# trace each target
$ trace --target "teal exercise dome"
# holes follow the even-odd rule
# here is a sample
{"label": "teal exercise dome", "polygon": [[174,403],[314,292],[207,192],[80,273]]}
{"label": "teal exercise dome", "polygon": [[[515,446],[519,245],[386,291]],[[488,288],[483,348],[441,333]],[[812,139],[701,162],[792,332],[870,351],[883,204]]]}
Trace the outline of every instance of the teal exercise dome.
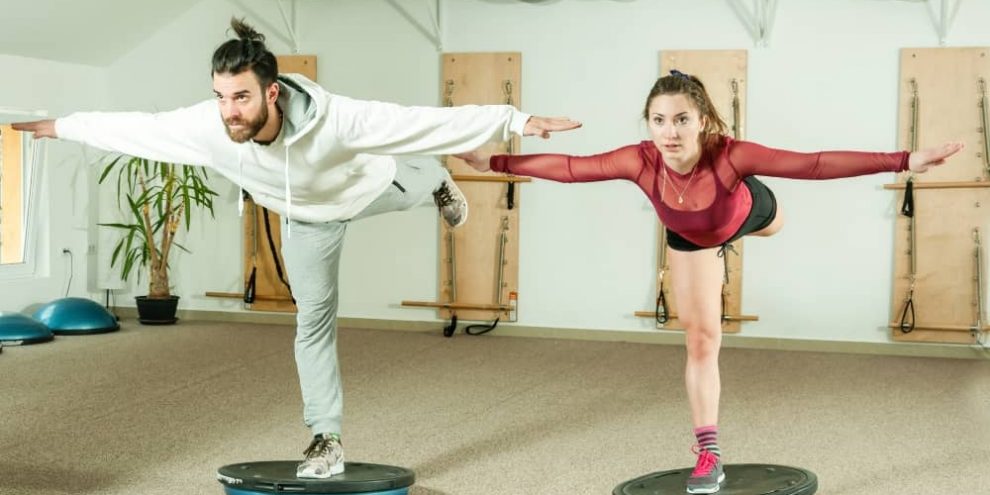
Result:
{"label": "teal exercise dome", "polygon": [[67,335],[101,333],[116,331],[119,327],[116,317],[101,305],[91,300],[83,298],[61,298],[53,301],[43,306],[34,313],[34,318],[48,327],[52,333],[59,335]]}
{"label": "teal exercise dome", "polygon": [[49,328],[39,321],[23,314],[10,312],[0,312],[0,343],[7,345],[14,345],[38,343],[48,341],[53,339],[53,334]]}

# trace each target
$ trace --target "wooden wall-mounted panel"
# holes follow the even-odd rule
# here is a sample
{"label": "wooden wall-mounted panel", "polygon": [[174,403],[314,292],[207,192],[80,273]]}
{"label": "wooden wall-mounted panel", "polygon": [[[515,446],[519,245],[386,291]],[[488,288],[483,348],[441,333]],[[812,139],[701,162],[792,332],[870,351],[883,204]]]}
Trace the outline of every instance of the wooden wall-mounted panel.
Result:
{"label": "wooden wall-mounted panel", "polygon": [[[244,282],[246,287],[253,271],[255,274],[255,291],[258,298],[248,307],[252,310],[286,312],[295,312],[296,308],[292,302],[289,290],[279,277],[276,268],[274,256],[280,255],[281,249],[280,224],[282,219],[277,213],[268,212],[272,240],[275,246],[274,254],[270,248],[266,233],[264,209],[250,201],[246,201],[243,218],[244,248]],[[299,73],[314,81],[317,79],[316,55],[284,55],[277,57],[280,73]]]}
{"label": "wooden wall-mounted panel", "polygon": [[[519,256],[519,191],[513,191],[514,207],[508,210],[508,191],[510,186],[519,189],[518,183],[467,180],[483,176],[456,158],[448,157],[445,163],[468,200],[470,211],[468,223],[452,231],[441,221],[439,276],[442,302],[454,302],[472,305],[508,305],[510,292],[517,292]],[[441,100],[445,106],[476,104],[509,104],[521,108],[521,53],[447,53],[442,56]],[[460,309],[456,310],[443,309],[438,312],[442,318],[449,318],[454,314],[465,320],[493,320],[499,316],[503,321],[510,315],[505,311]],[[453,232],[455,278],[451,279],[450,273],[448,232]],[[512,142],[499,145],[502,153],[518,153],[519,136],[513,136]],[[500,248],[503,230],[506,238],[504,249]],[[456,298],[452,292],[452,280],[456,287]],[[496,288],[501,273],[502,285]],[[503,254],[500,267],[499,249]]]}
{"label": "wooden wall-mounted panel", "polygon": [[[701,80],[712,99],[720,115],[727,124],[729,133],[739,139],[744,138],[746,126],[747,51],[743,50],[674,50],[660,52],[660,74],[667,75],[671,69],[693,75]],[[738,255],[726,251],[727,282],[723,290],[725,305],[723,313],[726,318],[723,322],[723,330],[728,333],[740,332],[742,320],[755,320],[756,318],[742,315],[741,303],[743,239],[730,244]],[[676,314],[676,299],[671,288],[671,279],[678,275],[667,267],[663,289],[671,313]],[[658,223],[658,238],[657,267],[663,258],[659,250],[665,247],[662,223]],[[663,329],[684,329],[675,317],[663,325]]]}
{"label": "wooden wall-mounted panel", "polygon": [[[990,228],[990,165],[987,155],[987,141],[990,130],[986,129],[988,106],[986,85],[990,78],[990,47],[976,48],[910,48],[902,50],[899,84],[899,142],[902,149],[933,147],[948,141],[962,140],[967,146],[946,164],[914,176],[914,248],[911,247],[911,219],[898,214],[895,224],[894,282],[891,315],[892,337],[898,341],[975,343],[980,330],[986,335],[987,277],[986,273]],[[916,329],[909,332],[900,330],[901,317],[910,291],[912,254],[915,268],[913,299]],[[903,186],[909,175],[903,172],[898,178],[898,205],[902,204],[905,193]],[[974,230],[982,236],[982,266],[978,268]],[[982,278],[984,314],[980,317],[977,278]],[[977,319],[982,320],[983,330],[976,329]]]}
{"label": "wooden wall-mounted panel", "polygon": [[314,81],[317,81],[317,59],[315,55],[282,55],[277,57],[279,72],[284,74],[291,73],[299,73]]}

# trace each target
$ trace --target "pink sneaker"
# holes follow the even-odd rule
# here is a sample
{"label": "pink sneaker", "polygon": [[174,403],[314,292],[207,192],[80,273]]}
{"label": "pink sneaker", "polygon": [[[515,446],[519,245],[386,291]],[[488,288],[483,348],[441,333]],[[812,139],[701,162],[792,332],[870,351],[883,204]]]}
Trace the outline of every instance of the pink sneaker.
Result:
{"label": "pink sneaker", "polygon": [[704,449],[700,449],[698,453],[698,458],[697,463],[686,483],[687,493],[696,494],[711,494],[716,493],[720,490],[721,484],[725,480],[725,476],[720,458],[708,450]]}

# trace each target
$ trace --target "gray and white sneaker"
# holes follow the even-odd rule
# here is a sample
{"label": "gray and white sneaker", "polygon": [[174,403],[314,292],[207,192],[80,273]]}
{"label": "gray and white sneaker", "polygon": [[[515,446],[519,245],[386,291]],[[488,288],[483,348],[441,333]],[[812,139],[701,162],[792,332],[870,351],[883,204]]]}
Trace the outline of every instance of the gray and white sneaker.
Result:
{"label": "gray and white sneaker", "polygon": [[462,225],[466,222],[468,215],[468,204],[466,199],[453,180],[448,173],[445,179],[438,189],[433,192],[434,201],[440,211],[440,214],[451,228],[455,228]]}
{"label": "gray and white sneaker", "polygon": [[297,478],[328,478],[344,471],[344,453],[339,434],[320,434],[315,436],[308,448],[304,451],[305,459],[297,468]]}

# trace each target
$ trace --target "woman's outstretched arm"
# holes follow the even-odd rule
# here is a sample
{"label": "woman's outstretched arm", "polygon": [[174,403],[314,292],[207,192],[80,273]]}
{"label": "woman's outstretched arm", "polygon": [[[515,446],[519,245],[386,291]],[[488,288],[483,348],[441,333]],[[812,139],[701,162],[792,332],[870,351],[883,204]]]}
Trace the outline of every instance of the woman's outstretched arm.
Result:
{"label": "woman's outstretched arm", "polygon": [[462,159],[475,169],[484,172],[489,170],[517,175],[541,178],[561,182],[590,182],[617,179],[625,179],[635,181],[643,170],[644,163],[641,157],[639,145],[630,145],[609,152],[588,156],[576,156],[561,154],[503,155],[492,155],[480,149],[472,152],[454,155]]}
{"label": "woman's outstretched arm", "polygon": [[930,167],[944,164],[946,159],[964,148],[961,142],[953,142],[911,153],[905,151],[888,153],[848,151],[826,151],[810,153],[803,153],[771,148],[750,142],[736,141],[731,144],[728,153],[728,160],[740,177],[759,175],[812,180],[843,178],[885,172],[897,172],[910,170],[919,173],[927,171]]}

